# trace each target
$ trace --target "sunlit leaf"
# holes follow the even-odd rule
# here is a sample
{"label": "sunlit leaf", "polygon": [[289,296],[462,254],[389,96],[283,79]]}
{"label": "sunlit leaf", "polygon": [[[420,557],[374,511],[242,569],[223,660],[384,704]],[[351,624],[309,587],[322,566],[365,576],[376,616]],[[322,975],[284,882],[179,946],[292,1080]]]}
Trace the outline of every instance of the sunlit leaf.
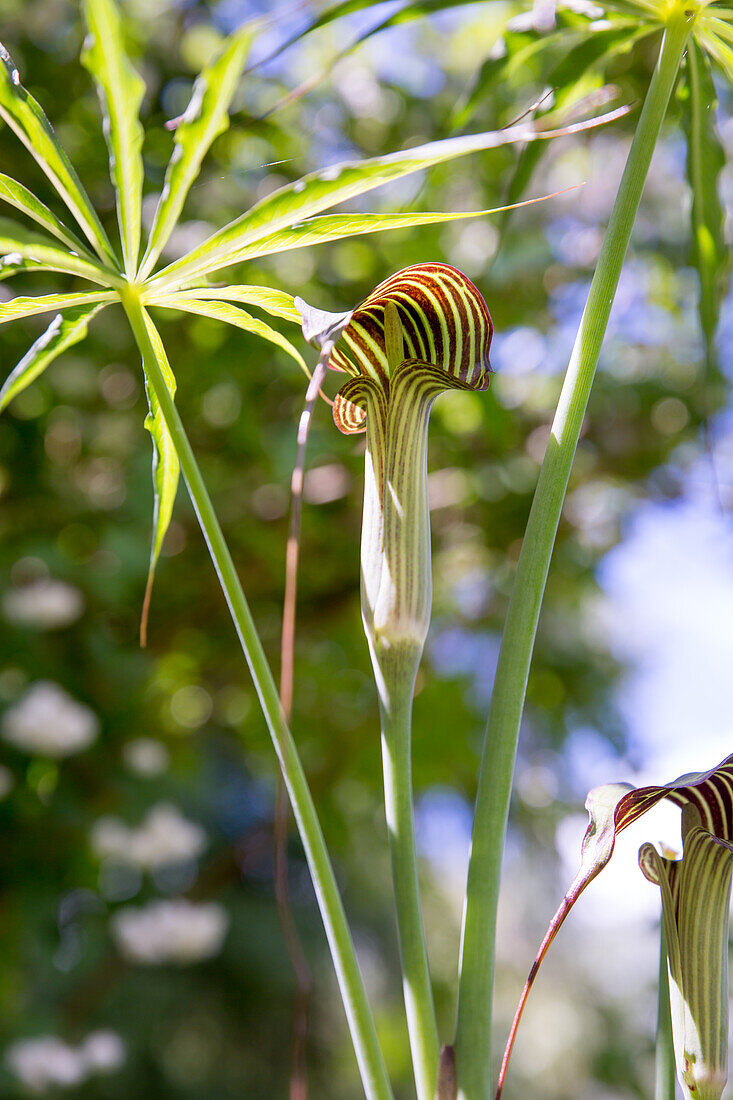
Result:
{"label": "sunlit leaf", "polygon": [[451,138],[380,157],[339,164],[308,175],[275,191],[189,253],[166,268],[152,283],[157,287],[169,287],[200,273],[211,272],[232,263],[256,242],[284,228],[372,189],[410,174],[470,153],[520,141],[530,141],[574,133],[619,118],[623,110],[610,113],[588,122],[577,123],[560,131],[545,131],[540,134],[530,122],[502,130]]}
{"label": "sunlit leaf", "polygon": [[200,300],[181,294],[149,300],[151,304],[177,309],[227,323],[260,337],[279,347],[292,357],[304,371],[308,373],[304,359],[295,347],[281,334],[259,319],[252,316],[242,309],[225,302]]}
{"label": "sunlit leaf", "polygon": [[711,55],[721,68],[729,80],[733,83],[733,48],[717,34],[703,26],[697,32],[695,36],[700,45]]}
{"label": "sunlit leaf", "polygon": [[0,173],[0,199],[24,213],[68,246],[71,250],[81,254],[85,254],[94,259],[79,239],[58,219],[54,213],[23,185],[6,175]]}
{"label": "sunlit leaf", "polygon": [[141,153],[144,133],[137,114],[146,89],[143,81],[131,64],[125,52],[120,15],[113,0],[84,0],[84,12],[89,34],[81,58],[97,84],[104,118],[104,130],[110,155],[110,172],[117,196],[117,207],[126,273],[131,278],[136,271],[140,238],[143,168]]}
{"label": "sunlit leaf", "polygon": [[13,277],[14,275],[31,272],[47,270],[43,264],[33,261],[25,259],[17,253],[9,253],[0,257],[0,281]]}
{"label": "sunlit leaf", "polygon": [[[156,567],[166,533],[170,524],[179,480],[180,467],[177,453],[154,391],[146,376],[146,392],[149,408],[144,427],[150,432],[153,445],[153,455],[152,470],[154,497],[153,528],[149,569],[141,617],[140,634],[141,644],[146,645],[148,616]],[[171,397],[175,396],[176,388],[175,378],[169,364],[162,340],[150,317],[145,312],[145,321],[154,351]]]}
{"label": "sunlit leaf", "polygon": [[91,203],[72,165],[60,144],[48,120],[40,106],[21,84],[18,71],[4,47],[0,44],[0,115],[17,135],[37,162],[74,216],[98,255],[106,261],[116,263],[112,249]]}
{"label": "sunlit leaf", "polygon": [[175,132],[175,145],[167,170],[163,188],[157,207],[146,253],[141,266],[141,277],[145,278],[153,268],[179,217],[191,185],[198,175],[202,161],[215,139],[228,128],[228,111],[238,84],[252,37],[252,28],[248,27],[231,34],[218,57],[202,71],[195,83],[190,102]]}
{"label": "sunlit leaf", "polygon": [[264,237],[236,253],[229,263],[237,263],[258,256],[268,255],[354,236],[381,231],[435,224],[488,216],[520,206],[529,205],[555,196],[545,196],[519,203],[511,207],[505,206],[479,211],[438,212],[338,214],[317,216]]}
{"label": "sunlit leaf", "polygon": [[63,314],[58,314],[43,334],[36,340],[11,373],[0,390],[0,411],[42,373],[50,363],[69,347],[78,343],[86,337],[89,322],[103,308],[104,304],[78,306]]}
{"label": "sunlit leaf", "polygon": [[0,217],[0,255],[14,254],[23,259],[31,260],[47,269],[77,275],[105,286],[110,284],[109,272],[99,265],[60,248],[55,242],[8,219]]}
{"label": "sunlit leaf", "polygon": [[699,312],[708,368],[713,366],[715,358],[714,344],[722,291],[722,276],[727,262],[727,250],[723,234],[724,214],[718,188],[719,175],[725,164],[725,156],[715,124],[717,98],[708,60],[693,40],[687,49],[687,85],[682,97],[684,102],[683,123],[687,139],[687,174],[691,189],[692,257],[700,282]]}
{"label": "sunlit leaf", "polygon": [[115,300],[117,296],[111,292],[92,292],[74,294],[55,294],[33,297],[18,296],[6,302],[0,302],[0,324],[21,318],[53,311],[64,310],[97,303],[109,303]]}
{"label": "sunlit leaf", "polygon": [[[253,285],[232,285],[221,287],[186,288],[183,296],[188,299],[205,301],[212,300],[237,302],[243,304],[256,306],[275,316],[300,324],[301,316],[294,304],[293,296],[283,291],[268,287]],[[167,301],[171,296],[161,296],[160,301]],[[155,304],[159,299],[155,298],[150,300]]]}

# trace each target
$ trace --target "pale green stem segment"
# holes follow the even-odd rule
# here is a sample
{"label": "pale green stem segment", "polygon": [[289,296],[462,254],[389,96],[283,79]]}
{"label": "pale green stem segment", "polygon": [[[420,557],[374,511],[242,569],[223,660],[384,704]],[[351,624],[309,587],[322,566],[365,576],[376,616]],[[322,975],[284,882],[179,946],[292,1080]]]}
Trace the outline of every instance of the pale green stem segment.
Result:
{"label": "pale green stem segment", "polygon": [[676,1070],[672,1026],[666,941],[663,922],[660,927],[660,955],[658,989],[658,1007],[655,1052],[655,1085],[654,1100],[675,1100],[676,1092]]}
{"label": "pale green stem segment", "polygon": [[345,914],[319,822],[295,744],[280,707],[278,693],[232,559],[188,439],[156,358],[145,323],[145,315],[137,289],[130,287],[121,293],[121,298],[142,357],[147,378],[157,397],[180,460],[181,468],[244,652],[283,773],[305,851],[337,975],[366,1097],[370,1100],[394,1100]]}
{"label": "pale green stem segment", "polygon": [[413,690],[429,624],[432,592],[429,516],[427,493],[427,439],[430,410],[437,394],[446,387],[446,375],[425,364],[409,360],[402,362],[402,334],[391,309],[384,312],[391,392],[385,405],[380,385],[370,380],[362,381],[367,403],[367,455],[362,550],[362,612],[380,700],[385,801],[402,966],[404,998],[418,1100],[433,1100],[437,1083],[439,1044],[421,907],[415,839],[411,767],[411,723]]}
{"label": "pale green stem segment", "polygon": [[539,614],[555,538],[575,451],[612,305],[648,169],[694,17],[678,5],[670,12],[660,53],[625,166],[558,405],[527,526],[506,621],[491,702],[478,787],[462,938],[456,1048],[459,1100],[488,1100],[491,1088],[491,1024],[496,916],[502,856],[518,735]]}

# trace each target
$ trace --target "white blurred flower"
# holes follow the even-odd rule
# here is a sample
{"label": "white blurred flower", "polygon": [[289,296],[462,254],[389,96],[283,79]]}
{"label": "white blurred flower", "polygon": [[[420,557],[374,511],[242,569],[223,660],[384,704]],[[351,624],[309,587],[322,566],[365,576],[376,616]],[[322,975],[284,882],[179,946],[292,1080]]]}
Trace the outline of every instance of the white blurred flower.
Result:
{"label": "white blurred flower", "polygon": [[151,738],[142,737],[129,740],[123,747],[123,759],[128,768],[139,776],[147,778],[155,777],[165,772],[169,765],[170,757],[168,750],[163,743]]}
{"label": "white blurred flower", "polygon": [[4,738],[26,752],[58,758],[77,753],[87,748],[95,739],[99,731],[99,724],[95,715],[88,707],[77,702],[55,683],[44,681],[38,681],[32,685],[20,701],[7,709],[3,718],[2,729]]}
{"label": "white blurred flower", "polygon": [[201,826],[187,820],[175,806],[167,803],[160,803],[151,809],[139,827],[133,829],[116,817],[100,817],[93,827],[91,837],[92,848],[98,857],[137,867],[142,870],[155,870],[169,865],[189,862],[201,855],[206,846],[206,834]]}
{"label": "white blurred flower", "polygon": [[197,904],[183,898],[150,903],[143,908],[127,907],[118,911],[112,919],[112,929],[118,948],[130,961],[149,965],[168,962],[180,964],[192,963],[216,955],[220,950],[228,928],[229,918],[222,906],[216,903]]}
{"label": "white blurred flower", "polygon": [[24,585],[8,589],[4,594],[2,604],[5,617],[8,621],[41,629],[53,629],[65,627],[76,621],[82,614],[84,607],[84,600],[81,592],[76,588],[62,581],[44,577]]}
{"label": "white blurred flower", "polygon": [[119,1068],[124,1064],[125,1056],[125,1047],[123,1041],[116,1032],[109,1030],[99,1030],[89,1034],[81,1045],[80,1052],[90,1070],[100,1073],[111,1072]]}
{"label": "white blurred flower", "polygon": [[5,798],[13,788],[15,782],[13,774],[10,769],[0,764],[0,799]]}
{"label": "white blurred flower", "polygon": [[115,1032],[100,1030],[89,1034],[77,1048],[53,1036],[42,1036],[15,1042],[6,1050],[5,1060],[11,1072],[32,1090],[41,1093],[50,1088],[59,1087],[69,1088],[80,1085],[92,1074],[112,1072],[124,1064],[125,1050],[123,1042]]}

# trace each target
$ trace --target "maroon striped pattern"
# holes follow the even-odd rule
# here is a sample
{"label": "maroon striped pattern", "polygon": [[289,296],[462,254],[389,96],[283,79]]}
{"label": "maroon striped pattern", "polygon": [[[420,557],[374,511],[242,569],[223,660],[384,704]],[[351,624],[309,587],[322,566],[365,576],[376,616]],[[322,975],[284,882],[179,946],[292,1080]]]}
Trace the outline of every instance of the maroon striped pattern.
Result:
{"label": "maroon striped pattern", "polygon": [[[489,355],[493,326],[488,308],[481,294],[468,277],[453,267],[440,263],[424,263],[403,269],[380,284],[354,311],[349,323],[342,333],[330,357],[329,366],[357,377],[365,377],[381,384],[388,394],[389,374],[385,346],[385,306],[390,301],[396,306],[402,328],[405,357],[421,361],[445,371],[457,386],[480,390],[488,388],[491,370]],[[337,427],[347,433],[363,430],[366,414],[362,408],[347,409],[345,394],[343,399],[338,399]]]}

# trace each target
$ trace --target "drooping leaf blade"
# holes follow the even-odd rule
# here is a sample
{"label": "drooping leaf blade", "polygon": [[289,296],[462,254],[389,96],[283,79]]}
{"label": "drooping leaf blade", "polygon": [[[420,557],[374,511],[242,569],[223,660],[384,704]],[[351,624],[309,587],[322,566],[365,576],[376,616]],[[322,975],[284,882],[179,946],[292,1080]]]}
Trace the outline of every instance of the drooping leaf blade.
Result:
{"label": "drooping leaf blade", "polygon": [[47,269],[77,275],[93,282],[108,286],[115,277],[114,273],[95,262],[87,260],[59,247],[53,240],[31,231],[11,220],[0,216],[0,255],[14,254],[23,259],[31,260]]}
{"label": "drooping leaf blade", "polygon": [[698,275],[700,287],[699,314],[708,369],[715,364],[715,337],[722,294],[722,277],[726,266],[727,252],[724,236],[724,214],[718,187],[719,175],[725,164],[725,157],[715,123],[717,98],[708,60],[694,39],[687,49],[687,85],[684,96],[683,124],[687,140],[687,173],[691,191],[692,259]]}
{"label": "drooping leaf blade", "polygon": [[229,125],[228,111],[239,81],[253,34],[251,26],[235,31],[227,40],[221,52],[201,73],[195,82],[190,102],[175,132],[175,143],[164,181],[140,274],[143,279],[151,272],[179,217],[191,185],[198,175],[202,161],[214,141]]}
{"label": "drooping leaf blade", "polygon": [[108,304],[117,299],[117,295],[112,292],[96,292],[92,291],[75,294],[56,294],[34,297],[17,296],[6,302],[0,302],[0,324],[18,319],[48,312],[77,308],[82,306],[100,303]]}
{"label": "drooping leaf blade", "polygon": [[0,43],[0,115],[16,134],[37,162],[73,215],[99,257],[116,266],[114,253],[95,211],[68,157],[59,142],[45,114],[38,103],[21,84],[18,71],[7,51]]}
{"label": "drooping leaf blade", "polygon": [[149,300],[149,304],[182,310],[232,325],[260,337],[277,346],[290,355],[306,374],[308,373],[304,359],[298,350],[280,333],[259,319],[252,316],[244,310],[226,302],[201,300],[189,297],[184,293]]}
{"label": "drooping leaf blade", "polygon": [[343,163],[308,175],[277,190],[183,257],[167,267],[153,281],[156,287],[167,287],[178,284],[204,272],[211,272],[234,262],[244,249],[280,230],[384,184],[416,172],[470,153],[520,141],[543,139],[574,133],[619,118],[627,109],[621,109],[587,122],[577,123],[558,131],[539,131],[529,122],[502,130],[446,139],[381,157]]}
{"label": "drooping leaf blade", "polygon": [[[254,305],[274,316],[300,324],[301,316],[294,304],[294,296],[278,289],[255,285],[232,285],[219,287],[185,288],[184,297],[194,300],[234,302],[245,305]],[[152,299],[153,305],[158,300]]]}
{"label": "drooping leaf blade", "polygon": [[[146,645],[149,609],[155,573],[163,542],[171,520],[179,481],[180,467],[178,456],[153,388],[146,376],[146,392],[149,409],[144,425],[151,435],[153,447],[152,471],[154,498],[153,523],[150,562],[141,618],[140,633],[141,645]],[[145,322],[155,354],[171,396],[175,397],[176,381],[168,361],[163,342],[149,315],[144,310]]]}
{"label": "drooping leaf blade", "polygon": [[8,377],[0,390],[0,412],[4,409],[10,401],[34,381],[46,368],[50,363],[69,347],[80,342],[86,337],[89,322],[103,308],[104,304],[79,306],[56,316],[46,330],[33,344]]}
{"label": "drooping leaf blade", "polygon": [[143,174],[142,155],[143,131],[138,114],[145,90],[144,82],[130,62],[125,51],[120,14],[113,0],[84,0],[84,12],[89,34],[81,58],[97,85],[104,118],[104,130],[110,156],[110,173],[116,192],[118,216],[126,274],[132,279],[136,272],[140,239]]}
{"label": "drooping leaf blade", "polygon": [[81,241],[61,222],[51,210],[23,185],[6,175],[0,173],[0,199],[25,214],[80,255],[86,255],[93,260],[94,258]]}

